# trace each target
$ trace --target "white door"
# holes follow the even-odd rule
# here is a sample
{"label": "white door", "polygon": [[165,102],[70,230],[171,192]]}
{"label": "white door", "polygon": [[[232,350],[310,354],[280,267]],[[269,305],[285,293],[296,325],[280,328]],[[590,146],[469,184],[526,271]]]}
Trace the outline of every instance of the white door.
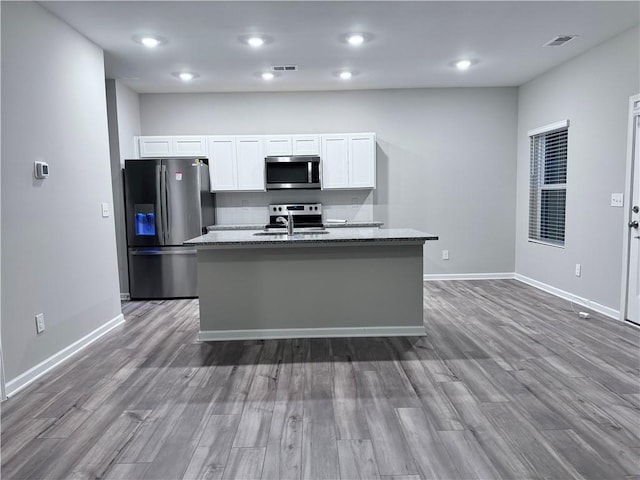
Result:
{"label": "white door", "polygon": [[632,178],[630,195],[632,211],[631,210],[629,225],[629,249],[627,303],[626,307],[627,315],[627,320],[640,324],[640,228],[637,226],[640,221],[640,108],[640,96],[636,98],[635,107],[632,114],[632,136],[630,148]]}
{"label": "white door", "polygon": [[277,136],[268,136],[265,141],[266,145],[266,156],[288,156],[292,154],[292,140],[291,136],[279,135]]}
{"label": "white door", "polygon": [[322,138],[322,157],[321,161],[322,171],[322,189],[343,188],[349,188],[349,171],[348,160],[349,156],[348,145],[348,135],[324,135]]}
{"label": "white door", "polygon": [[138,138],[139,145],[139,154],[140,158],[156,158],[160,157],[173,156],[173,145],[171,136],[147,136]]}
{"label": "white door", "polygon": [[319,136],[309,135],[295,135],[292,137],[293,149],[293,155],[319,155],[320,151],[319,140]]}
{"label": "white door", "polygon": [[262,137],[244,136],[236,136],[236,143],[238,190],[250,191],[252,190],[265,191],[264,167],[265,163],[265,157]]}
{"label": "white door", "polygon": [[217,136],[208,137],[209,163],[210,191],[232,191],[238,189],[236,155],[236,146],[235,137]]}
{"label": "white door", "polygon": [[349,168],[350,186],[353,188],[375,188],[376,157],[375,136],[372,134],[363,134],[361,135],[349,135],[349,158],[350,156]]}
{"label": "white door", "polygon": [[187,157],[194,156],[198,157],[207,155],[206,137],[202,136],[173,136],[172,139],[174,156],[185,156]]}

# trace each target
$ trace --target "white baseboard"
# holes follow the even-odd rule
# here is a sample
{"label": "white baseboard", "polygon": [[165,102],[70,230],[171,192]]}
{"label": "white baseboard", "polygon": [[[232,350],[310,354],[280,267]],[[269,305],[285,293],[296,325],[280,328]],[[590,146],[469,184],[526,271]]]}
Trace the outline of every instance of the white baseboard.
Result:
{"label": "white baseboard", "polygon": [[423,281],[451,280],[478,280],[501,279],[514,279],[516,275],[512,272],[506,272],[502,273],[477,273],[455,274],[423,274]]}
{"label": "white baseboard", "polygon": [[6,383],[6,394],[9,398],[46,373],[82,350],[116,327],[125,322],[124,315],[120,314],[98,328],[42,362],[10,381]]}
{"label": "white baseboard", "polygon": [[587,299],[546,284],[519,274],[515,274],[515,279],[564,299],[583,306],[611,318],[618,320],[620,319],[620,311],[602,305]]}
{"label": "white baseboard", "polygon": [[131,300],[130,293],[120,293],[120,300],[123,301],[129,301]]}
{"label": "white baseboard", "polygon": [[216,330],[200,331],[198,335],[198,340],[203,341],[223,341],[232,340],[265,339],[306,338],[351,337],[403,336],[421,336],[425,335],[425,330],[423,326],[398,326],[396,327],[357,327],[335,328],[298,328],[276,329],[228,330]]}

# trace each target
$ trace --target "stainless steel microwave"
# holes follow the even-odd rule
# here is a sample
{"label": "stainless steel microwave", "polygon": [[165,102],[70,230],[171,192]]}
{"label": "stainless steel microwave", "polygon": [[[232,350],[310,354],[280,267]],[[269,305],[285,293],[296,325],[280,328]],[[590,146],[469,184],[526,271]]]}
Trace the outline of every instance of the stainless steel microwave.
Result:
{"label": "stainless steel microwave", "polygon": [[265,164],[266,190],[289,189],[321,189],[320,174],[320,156],[308,156],[269,156],[265,158]]}

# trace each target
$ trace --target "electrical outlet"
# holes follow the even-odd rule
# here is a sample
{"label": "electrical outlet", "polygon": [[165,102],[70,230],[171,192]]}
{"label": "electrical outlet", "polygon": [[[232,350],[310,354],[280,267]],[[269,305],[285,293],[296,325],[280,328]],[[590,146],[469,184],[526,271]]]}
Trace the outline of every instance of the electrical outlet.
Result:
{"label": "electrical outlet", "polygon": [[246,211],[249,209],[249,205],[248,200],[244,199],[241,202],[242,209]]}
{"label": "electrical outlet", "polygon": [[35,316],[37,334],[39,334],[43,333],[45,329],[44,319],[44,315],[45,314],[41,313]]}
{"label": "electrical outlet", "polygon": [[442,250],[442,260],[449,260],[449,251],[447,250]]}
{"label": "electrical outlet", "polygon": [[105,218],[109,217],[110,213],[109,204],[110,203],[104,202],[101,203],[102,217]]}
{"label": "electrical outlet", "polygon": [[611,200],[610,205],[613,207],[623,207],[623,193],[612,193],[611,196]]}
{"label": "electrical outlet", "polygon": [[576,277],[580,277],[581,275],[581,264],[576,264],[575,267],[575,275]]}

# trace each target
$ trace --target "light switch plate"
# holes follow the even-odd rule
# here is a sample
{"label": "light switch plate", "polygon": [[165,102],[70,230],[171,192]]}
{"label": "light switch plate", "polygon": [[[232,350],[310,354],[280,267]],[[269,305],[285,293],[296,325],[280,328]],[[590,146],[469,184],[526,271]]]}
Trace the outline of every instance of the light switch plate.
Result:
{"label": "light switch plate", "polygon": [[44,315],[45,314],[42,313],[35,315],[36,327],[37,334],[41,334],[45,330],[44,319]]}
{"label": "light switch plate", "polygon": [[106,218],[109,217],[110,213],[109,204],[106,202],[102,202],[101,205],[102,213],[102,217]]}
{"label": "light switch plate", "polygon": [[614,207],[623,207],[623,197],[624,199],[623,193],[612,193],[611,196],[611,206]]}

